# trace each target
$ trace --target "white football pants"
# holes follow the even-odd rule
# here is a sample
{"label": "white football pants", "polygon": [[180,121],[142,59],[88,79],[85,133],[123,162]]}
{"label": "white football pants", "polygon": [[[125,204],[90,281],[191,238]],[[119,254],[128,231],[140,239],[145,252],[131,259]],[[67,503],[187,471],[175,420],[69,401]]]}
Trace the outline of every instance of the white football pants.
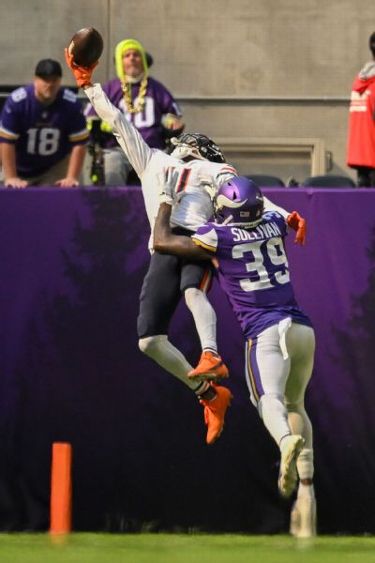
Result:
{"label": "white football pants", "polygon": [[300,456],[302,461],[305,457],[307,462],[299,467],[300,478],[312,478],[313,468],[312,435],[312,427],[304,407],[304,397],[306,388],[312,374],[315,346],[315,336],[312,328],[304,325],[291,322],[291,319],[285,319],[280,323],[272,326],[262,332],[253,340],[249,340],[246,345],[246,365],[245,370],[247,383],[249,388],[251,401],[256,407],[266,427],[279,446],[282,437],[288,434],[301,434],[305,440],[305,445]]}

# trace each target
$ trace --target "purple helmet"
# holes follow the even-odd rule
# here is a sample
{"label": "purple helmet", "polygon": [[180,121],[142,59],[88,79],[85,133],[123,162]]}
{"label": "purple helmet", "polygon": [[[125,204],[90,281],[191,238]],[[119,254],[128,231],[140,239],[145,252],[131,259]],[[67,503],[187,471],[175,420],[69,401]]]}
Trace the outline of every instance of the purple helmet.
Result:
{"label": "purple helmet", "polygon": [[245,227],[255,227],[262,219],[264,204],[263,196],[259,187],[252,181],[245,177],[233,177],[231,180],[222,185],[218,191],[216,198],[216,219],[221,223],[237,225]]}

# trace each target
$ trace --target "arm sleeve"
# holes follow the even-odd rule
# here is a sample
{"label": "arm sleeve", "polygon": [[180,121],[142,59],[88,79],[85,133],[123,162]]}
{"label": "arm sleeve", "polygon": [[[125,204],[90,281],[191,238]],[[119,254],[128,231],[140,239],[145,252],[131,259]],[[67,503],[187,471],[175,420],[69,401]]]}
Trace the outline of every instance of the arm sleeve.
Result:
{"label": "arm sleeve", "polygon": [[375,77],[375,61],[371,61],[367,63],[366,63],[359,73],[358,77],[362,80],[366,80]]}
{"label": "arm sleeve", "polygon": [[138,176],[141,176],[149,161],[152,155],[152,151],[145,142],[135,127],[128,121],[123,113],[112,104],[104,92],[100,84],[98,83],[91,87],[85,88],[85,92],[97,114],[102,120],[107,122],[112,126],[113,132],[119,144],[123,150]]}
{"label": "arm sleeve", "polygon": [[267,198],[264,195],[264,212],[271,211],[276,211],[285,219],[287,218],[290,213],[290,212],[280,207],[273,203]]}
{"label": "arm sleeve", "polygon": [[168,114],[170,113],[178,117],[182,117],[182,113],[176,101],[171,93],[163,84],[152,77],[149,77],[148,80],[149,90],[149,94],[154,100],[155,104],[162,115]]}
{"label": "arm sleeve", "polygon": [[84,114],[87,119],[88,119],[91,117],[97,117],[97,115],[91,103],[88,103],[85,108],[84,110]]}
{"label": "arm sleeve", "polygon": [[89,136],[89,132],[85,125],[80,131],[76,131],[70,134],[69,136],[69,140],[72,145],[79,145],[86,144],[88,140]]}
{"label": "arm sleeve", "polygon": [[85,117],[84,117],[81,104],[78,103],[74,106],[70,120],[71,125],[69,133],[69,140],[72,145],[84,144],[88,141],[89,135],[89,130],[87,129]]}
{"label": "arm sleeve", "polygon": [[177,116],[178,117],[182,117],[182,111],[170,92],[164,87],[164,90],[162,98],[161,109],[163,114],[172,113],[172,114]]}
{"label": "arm sleeve", "polygon": [[11,98],[9,97],[5,103],[1,116],[0,129],[0,140],[7,143],[14,144],[19,137],[20,133],[19,113],[15,104],[13,103]]}
{"label": "arm sleeve", "polygon": [[286,219],[283,214],[279,214],[281,213],[277,211],[279,210],[272,209],[272,210],[265,211],[263,217],[265,217],[277,223],[281,233],[281,236],[284,237],[288,234],[289,230],[289,228]]}

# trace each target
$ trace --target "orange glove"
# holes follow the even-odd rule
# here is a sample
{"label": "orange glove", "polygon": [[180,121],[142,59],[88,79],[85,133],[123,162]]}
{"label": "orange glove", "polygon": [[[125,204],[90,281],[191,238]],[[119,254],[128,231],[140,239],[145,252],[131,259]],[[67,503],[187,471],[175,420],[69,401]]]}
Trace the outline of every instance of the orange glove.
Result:
{"label": "orange glove", "polygon": [[306,240],[306,220],[300,216],[298,212],[294,211],[288,215],[287,219],[287,223],[289,227],[296,231],[295,243],[302,245],[304,245]]}
{"label": "orange glove", "polygon": [[65,49],[65,58],[67,66],[70,68],[74,76],[79,87],[90,86],[92,85],[92,75],[93,71],[98,64],[98,61],[89,67],[85,67],[79,66],[75,63],[74,64],[73,56],[66,47]]}

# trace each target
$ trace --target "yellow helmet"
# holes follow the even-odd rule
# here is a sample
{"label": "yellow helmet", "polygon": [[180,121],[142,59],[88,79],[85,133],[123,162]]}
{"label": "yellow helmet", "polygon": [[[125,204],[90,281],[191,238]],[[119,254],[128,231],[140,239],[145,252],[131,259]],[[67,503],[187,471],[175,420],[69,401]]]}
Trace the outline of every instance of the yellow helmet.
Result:
{"label": "yellow helmet", "polygon": [[121,41],[116,45],[115,50],[115,62],[116,72],[118,77],[122,82],[125,80],[125,76],[123,68],[123,63],[122,59],[125,52],[131,49],[137,50],[141,55],[142,60],[145,74],[147,74],[148,68],[146,52],[142,44],[138,41],[130,38]]}

